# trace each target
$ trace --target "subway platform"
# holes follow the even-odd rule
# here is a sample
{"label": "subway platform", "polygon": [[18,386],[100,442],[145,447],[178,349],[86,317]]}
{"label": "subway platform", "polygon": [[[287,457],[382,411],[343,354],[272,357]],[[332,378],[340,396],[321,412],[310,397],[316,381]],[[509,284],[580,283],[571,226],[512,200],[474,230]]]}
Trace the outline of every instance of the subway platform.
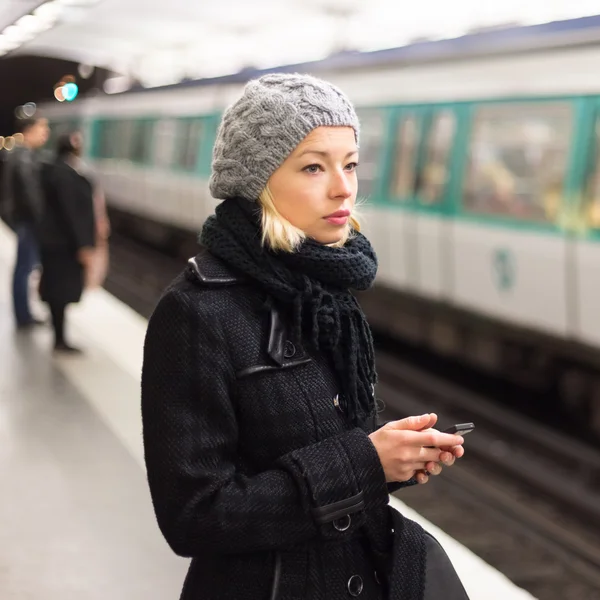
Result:
{"label": "subway platform", "polygon": [[[15,331],[11,310],[10,281],[15,248],[12,233],[0,223],[0,469],[3,490],[0,495],[0,599],[5,600],[174,600],[178,599],[189,560],[173,555],[156,526],[146,480],[143,459],[139,388],[145,320],[102,289],[86,292],[81,303],[68,309],[67,331],[73,342],[86,350],[83,356],[54,356],[50,327],[42,326],[26,332]],[[472,600],[530,600],[534,598],[398,500],[390,498],[399,510],[431,531],[446,548]],[[43,305],[33,302],[37,316],[47,316]]]}

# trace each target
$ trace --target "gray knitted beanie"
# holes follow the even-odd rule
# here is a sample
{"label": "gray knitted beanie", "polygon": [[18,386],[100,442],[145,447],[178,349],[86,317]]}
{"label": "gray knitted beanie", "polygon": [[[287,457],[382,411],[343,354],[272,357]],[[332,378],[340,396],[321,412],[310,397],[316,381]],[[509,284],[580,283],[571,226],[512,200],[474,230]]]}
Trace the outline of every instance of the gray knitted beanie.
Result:
{"label": "gray knitted beanie", "polygon": [[218,199],[241,197],[254,201],[258,199],[272,173],[279,167],[294,149],[312,130],[320,126],[349,126],[354,128],[358,144],[359,126],[358,118],[350,101],[338,88],[327,82],[307,75],[293,74],[268,74],[247,84],[241,98],[226,110],[218,130],[213,153],[212,172],[209,183],[211,195]]}

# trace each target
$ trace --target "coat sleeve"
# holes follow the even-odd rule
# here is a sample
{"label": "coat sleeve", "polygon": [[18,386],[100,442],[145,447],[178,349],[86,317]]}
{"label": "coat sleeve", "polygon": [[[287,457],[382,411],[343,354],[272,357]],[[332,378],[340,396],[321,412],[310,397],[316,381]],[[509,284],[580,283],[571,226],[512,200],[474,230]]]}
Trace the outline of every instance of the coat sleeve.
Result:
{"label": "coat sleeve", "polygon": [[10,177],[11,199],[13,203],[13,211],[27,221],[37,223],[41,220],[43,208],[43,194],[39,181],[39,177],[36,173],[31,159],[22,152],[17,155],[12,167]]}
{"label": "coat sleeve", "polygon": [[182,556],[197,556],[207,552],[225,554],[285,548],[317,537],[331,539],[350,534],[338,531],[331,522],[351,513],[353,529],[364,523],[365,511],[388,504],[389,499],[385,478],[376,450],[366,433],[359,428],[283,455],[269,470],[250,476],[236,470],[238,430],[232,395],[234,380],[228,348],[217,320],[210,318],[196,296],[172,289],[163,296],[150,320],[145,342],[142,378],[142,409],[145,458],[150,489],[159,527],[173,551]]}

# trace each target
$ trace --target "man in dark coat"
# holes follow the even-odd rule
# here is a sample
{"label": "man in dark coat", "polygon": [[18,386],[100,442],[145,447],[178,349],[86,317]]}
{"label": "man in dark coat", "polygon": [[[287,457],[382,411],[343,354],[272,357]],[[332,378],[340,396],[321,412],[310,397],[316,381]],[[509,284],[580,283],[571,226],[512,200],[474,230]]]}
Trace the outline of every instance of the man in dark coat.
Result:
{"label": "man in dark coat", "polygon": [[20,130],[23,135],[23,143],[11,152],[6,164],[3,179],[2,217],[16,233],[18,242],[16,260],[13,277],[13,305],[16,324],[18,328],[24,328],[41,323],[32,316],[29,305],[28,283],[30,274],[39,261],[38,232],[44,208],[44,201],[41,186],[41,165],[37,152],[47,142],[49,131],[47,119],[38,117],[20,121]]}

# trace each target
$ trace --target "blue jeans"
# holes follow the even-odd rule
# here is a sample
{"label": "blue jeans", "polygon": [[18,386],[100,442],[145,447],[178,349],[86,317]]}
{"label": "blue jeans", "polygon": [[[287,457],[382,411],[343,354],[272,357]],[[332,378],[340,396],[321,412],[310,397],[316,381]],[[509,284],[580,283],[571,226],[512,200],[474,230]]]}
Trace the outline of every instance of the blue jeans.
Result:
{"label": "blue jeans", "polygon": [[32,226],[28,224],[18,224],[15,229],[18,238],[17,255],[13,278],[13,302],[15,318],[17,325],[24,325],[34,320],[29,307],[28,288],[29,277],[34,268],[39,264],[39,255],[38,244]]}

